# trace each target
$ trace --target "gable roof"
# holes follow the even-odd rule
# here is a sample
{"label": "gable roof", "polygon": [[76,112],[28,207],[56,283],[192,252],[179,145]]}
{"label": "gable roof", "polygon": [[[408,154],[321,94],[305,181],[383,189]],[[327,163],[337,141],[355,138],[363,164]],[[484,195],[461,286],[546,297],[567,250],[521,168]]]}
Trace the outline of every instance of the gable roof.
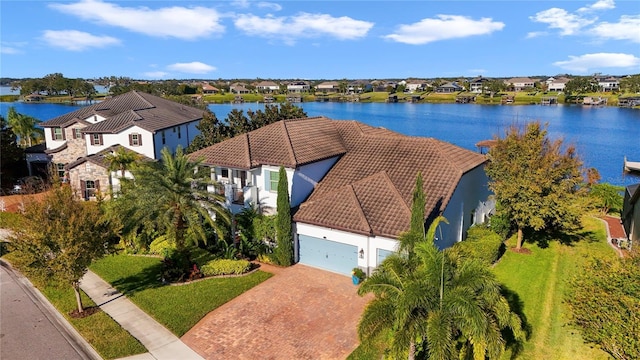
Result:
{"label": "gable roof", "polygon": [[202,159],[204,164],[211,165],[227,166],[242,169],[249,169],[263,165],[285,166],[291,168],[296,168],[302,165],[340,155],[346,151],[341,138],[331,120],[321,117],[280,121],[200,150],[190,155],[191,159]]}
{"label": "gable roof", "polygon": [[425,210],[428,215],[444,211],[462,176],[467,172],[483,164],[486,160],[484,155],[432,138],[410,137],[382,128],[374,127],[352,120],[333,120],[323,117],[281,121],[219,143],[191,154],[192,159],[203,159],[205,164],[248,169],[262,165],[280,165],[291,168],[335,156],[341,157],[317,185],[308,199],[300,205],[294,216],[294,221],[312,224],[367,235],[385,236],[394,238],[409,228],[412,194],[418,172],[422,172],[424,189],[427,196]]}
{"label": "gable roof", "polygon": [[[131,150],[126,148],[119,144],[115,144],[106,148],[102,150],[97,153],[78,158],[78,159],[64,166],[66,170],[70,170],[86,162],[90,162],[99,166],[108,170],[109,166],[109,162],[106,157],[107,155],[112,153],[116,151],[120,148],[123,148],[129,151],[134,152]],[[147,157],[141,154],[136,153],[142,161],[153,161],[153,159]]]}
{"label": "gable roof", "polygon": [[[203,110],[188,106],[166,99],[146,93],[134,90],[60,116],[41,123],[42,127],[65,127],[77,122],[90,125],[81,130],[85,133],[117,133],[131,126],[137,126],[148,131],[153,132],[202,119]],[[106,119],[93,125],[83,120],[94,115],[98,115]]]}

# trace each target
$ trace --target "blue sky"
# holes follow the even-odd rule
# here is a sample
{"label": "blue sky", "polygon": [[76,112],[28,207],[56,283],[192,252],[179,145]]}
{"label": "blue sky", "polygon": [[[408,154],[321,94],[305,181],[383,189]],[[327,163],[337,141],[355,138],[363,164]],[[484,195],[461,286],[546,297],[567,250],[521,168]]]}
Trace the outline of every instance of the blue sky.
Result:
{"label": "blue sky", "polygon": [[0,77],[40,77],[56,72],[70,78],[89,78],[114,75],[142,79],[229,79],[233,78],[320,79],[432,78],[465,76],[506,77],[561,74],[586,75],[596,73],[619,75],[640,73],[640,0],[549,1],[302,1],[113,1],[101,0],[57,1],[1,0],[0,5]]}

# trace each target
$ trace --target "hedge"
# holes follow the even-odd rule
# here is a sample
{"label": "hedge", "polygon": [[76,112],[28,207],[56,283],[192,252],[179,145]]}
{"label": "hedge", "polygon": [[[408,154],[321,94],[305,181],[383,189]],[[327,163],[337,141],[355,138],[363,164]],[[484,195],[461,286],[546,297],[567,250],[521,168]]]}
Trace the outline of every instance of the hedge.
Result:
{"label": "hedge", "polygon": [[250,261],[244,260],[218,259],[220,260],[213,260],[207,263],[201,267],[201,271],[204,276],[231,275],[237,275],[242,274],[246,272],[250,269]]}

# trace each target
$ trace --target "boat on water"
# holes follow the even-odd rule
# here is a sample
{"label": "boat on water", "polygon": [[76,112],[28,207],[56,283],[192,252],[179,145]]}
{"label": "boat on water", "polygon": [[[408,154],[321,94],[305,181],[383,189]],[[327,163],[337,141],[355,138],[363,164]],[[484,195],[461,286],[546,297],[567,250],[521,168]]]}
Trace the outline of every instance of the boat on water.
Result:
{"label": "boat on water", "polygon": [[625,155],[624,160],[624,165],[623,167],[625,172],[639,172],[640,174],[640,162],[638,162],[628,161]]}

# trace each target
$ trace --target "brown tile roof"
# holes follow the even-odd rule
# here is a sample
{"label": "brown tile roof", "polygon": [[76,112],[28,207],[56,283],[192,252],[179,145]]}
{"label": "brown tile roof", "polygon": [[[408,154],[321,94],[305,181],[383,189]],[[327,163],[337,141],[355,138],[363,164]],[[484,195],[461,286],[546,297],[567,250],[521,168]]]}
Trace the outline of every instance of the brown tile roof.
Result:
{"label": "brown tile roof", "polygon": [[409,229],[411,198],[417,172],[422,172],[427,199],[425,211],[429,214],[444,211],[463,174],[485,163],[484,155],[432,138],[410,137],[385,129],[374,127],[354,121],[335,120],[319,117],[279,122],[201,150],[192,154],[192,158],[203,158],[205,164],[226,166],[247,169],[267,164],[295,168],[301,165],[335,156],[341,156],[294,215],[296,221],[368,235],[394,237]]}
{"label": "brown tile roof", "polygon": [[117,133],[134,125],[149,131],[153,132],[201,119],[203,114],[202,110],[142,92],[132,91],[95,104],[88,106],[41,123],[42,127],[65,127],[71,124],[82,120],[94,115],[99,115],[107,119],[91,125],[81,130],[86,133]]}
{"label": "brown tile roof", "polygon": [[248,169],[263,165],[283,166],[292,168],[296,168],[302,165],[340,155],[346,152],[342,139],[332,121],[326,118],[319,117],[302,119],[281,121],[200,150],[191,154],[191,159],[202,159],[204,164],[226,166],[244,169]]}
{"label": "brown tile roof", "polygon": [[[66,170],[72,169],[86,162],[90,162],[95,164],[106,169],[109,167],[109,163],[105,157],[105,156],[114,152],[121,148],[131,151],[119,144],[115,144],[106,148],[102,150],[97,153],[85,156],[78,159],[64,166]],[[153,159],[147,157],[141,154],[137,154],[141,161],[153,161]]]}

